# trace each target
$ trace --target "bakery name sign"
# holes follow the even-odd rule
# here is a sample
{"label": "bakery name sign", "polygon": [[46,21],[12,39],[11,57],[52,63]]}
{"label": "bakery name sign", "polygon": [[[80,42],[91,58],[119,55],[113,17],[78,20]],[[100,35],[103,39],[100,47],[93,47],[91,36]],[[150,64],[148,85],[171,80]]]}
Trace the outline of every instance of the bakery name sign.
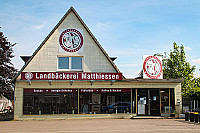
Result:
{"label": "bakery name sign", "polygon": [[24,80],[122,80],[122,73],[96,73],[80,72],[48,72],[22,72],[21,75],[21,79]]}

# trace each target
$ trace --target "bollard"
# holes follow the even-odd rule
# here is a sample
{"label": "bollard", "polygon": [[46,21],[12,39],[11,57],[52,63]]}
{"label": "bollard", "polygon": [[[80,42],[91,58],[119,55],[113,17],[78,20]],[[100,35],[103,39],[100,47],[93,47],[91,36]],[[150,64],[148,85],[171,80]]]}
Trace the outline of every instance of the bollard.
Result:
{"label": "bollard", "polygon": [[41,110],[39,110],[39,115],[41,115]]}

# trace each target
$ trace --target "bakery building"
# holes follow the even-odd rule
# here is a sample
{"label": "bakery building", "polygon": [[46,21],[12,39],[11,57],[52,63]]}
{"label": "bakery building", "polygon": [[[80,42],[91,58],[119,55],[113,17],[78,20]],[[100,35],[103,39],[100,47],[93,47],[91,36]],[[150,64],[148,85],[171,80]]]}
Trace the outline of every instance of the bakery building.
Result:
{"label": "bakery building", "polygon": [[126,79],[114,63],[115,57],[109,57],[105,51],[80,17],[73,7],[71,7],[31,56],[21,56],[25,63],[17,75],[12,80],[15,84],[15,97],[14,118],[15,120],[32,119],[49,119],[54,118],[59,119],[64,119],[76,117],[98,117],[133,116],[137,116],[141,115],[146,116],[168,116],[172,115],[174,111],[181,111],[182,106],[181,87],[181,80],[175,79],[172,80],[162,79],[162,60],[155,56],[144,56],[144,66],[143,64],[144,74],[143,79]]}

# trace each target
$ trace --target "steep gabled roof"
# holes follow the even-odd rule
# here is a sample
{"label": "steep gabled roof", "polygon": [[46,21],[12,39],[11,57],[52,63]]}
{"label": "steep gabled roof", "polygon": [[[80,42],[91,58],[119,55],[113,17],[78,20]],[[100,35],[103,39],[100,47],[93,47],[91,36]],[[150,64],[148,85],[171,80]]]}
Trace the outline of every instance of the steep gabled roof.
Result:
{"label": "steep gabled roof", "polygon": [[58,23],[48,35],[40,45],[35,51],[29,59],[21,69],[13,78],[11,81],[12,82],[14,82],[21,73],[27,66],[35,56],[38,52],[43,46],[55,31],[61,24],[63,22],[70,12],[73,12],[84,27],[92,38],[103,53],[111,64],[115,69],[118,73],[120,73],[119,69],[117,67],[114,63],[110,58],[106,52],[102,47],[95,37],[89,29],[84,22],[80,17],[76,11],[73,7],[70,7],[70,8],[66,13],[61,19]]}

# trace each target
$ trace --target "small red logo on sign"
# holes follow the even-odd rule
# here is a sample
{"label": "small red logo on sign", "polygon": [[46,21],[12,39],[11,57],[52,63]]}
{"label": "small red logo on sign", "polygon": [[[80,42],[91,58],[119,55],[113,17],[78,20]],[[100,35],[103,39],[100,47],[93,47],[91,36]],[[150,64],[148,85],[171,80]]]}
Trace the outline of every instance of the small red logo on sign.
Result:
{"label": "small red logo on sign", "polygon": [[79,50],[80,50],[83,45],[83,37],[81,33],[79,33],[81,32],[75,29],[67,29],[65,30],[60,34],[59,41],[60,45],[62,49],[68,52],[75,52]]}
{"label": "small red logo on sign", "polygon": [[33,74],[31,72],[27,72],[26,74],[25,72],[25,79],[32,79],[33,78]]}

